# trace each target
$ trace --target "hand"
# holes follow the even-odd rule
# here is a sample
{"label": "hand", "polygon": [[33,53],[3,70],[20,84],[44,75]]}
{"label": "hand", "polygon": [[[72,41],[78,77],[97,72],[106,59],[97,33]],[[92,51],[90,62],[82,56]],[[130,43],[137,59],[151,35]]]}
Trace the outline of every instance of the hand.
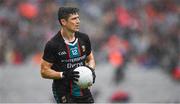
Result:
{"label": "hand", "polygon": [[79,72],[77,71],[71,70],[67,70],[69,71],[64,71],[63,73],[63,77],[68,79],[69,80],[78,81],[79,76]]}
{"label": "hand", "polygon": [[92,71],[93,79],[93,83],[95,83],[96,76],[95,71],[96,70],[86,65],[86,67],[87,67]]}

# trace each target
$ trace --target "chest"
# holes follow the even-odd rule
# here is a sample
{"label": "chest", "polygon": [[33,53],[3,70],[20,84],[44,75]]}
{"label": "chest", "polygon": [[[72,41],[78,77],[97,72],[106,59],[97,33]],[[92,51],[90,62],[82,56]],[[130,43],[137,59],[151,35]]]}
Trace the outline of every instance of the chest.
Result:
{"label": "chest", "polygon": [[56,57],[58,61],[62,63],[63,62],[69,62],[69,60],[71,60],[75,59],[79,60],[83,57],[84,57],[83,60],[86,56],[86,49],[87,47],[85,42],[80,40],[78,40],[73,43],[65,43],[65,42],[61,44],[59,44],[55,54],[56,54]]}

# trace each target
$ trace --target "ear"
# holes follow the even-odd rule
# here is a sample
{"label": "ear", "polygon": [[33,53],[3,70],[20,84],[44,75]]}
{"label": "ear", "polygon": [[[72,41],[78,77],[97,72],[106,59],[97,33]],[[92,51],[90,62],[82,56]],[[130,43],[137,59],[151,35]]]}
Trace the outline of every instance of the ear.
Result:
{"label": "ear", "polygon": [[61,19],[60,22],[61,20],[62,25],[66,25],[66,23],[67,23],[65,19]]}

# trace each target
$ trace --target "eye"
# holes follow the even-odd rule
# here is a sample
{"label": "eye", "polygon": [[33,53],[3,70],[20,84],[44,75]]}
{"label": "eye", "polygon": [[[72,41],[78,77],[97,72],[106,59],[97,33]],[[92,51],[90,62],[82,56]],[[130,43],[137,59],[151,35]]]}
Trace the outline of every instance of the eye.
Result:
{"label": "eye", "polygon": [[78,18],[80,17],[76,17],[72,18],[72,20],[80,19]]}

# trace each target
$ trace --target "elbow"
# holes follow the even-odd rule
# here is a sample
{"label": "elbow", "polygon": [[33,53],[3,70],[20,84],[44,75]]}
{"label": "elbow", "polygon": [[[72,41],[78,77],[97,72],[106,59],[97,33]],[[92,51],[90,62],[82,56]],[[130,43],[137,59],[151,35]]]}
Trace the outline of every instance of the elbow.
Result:
{"label": "elbow", "polygon": [[41,68],[41,72],[40,70],[41,77],[47,79],[47,77],[45,69],[42,67]]}
{"label": "elbow", "polygon": [[41,71],[41,76],[42,78],[46,78],[45,74],[42,72]]}
{"label": "elbow", "polygon": [[41,77],[46,79],[47,78],[45,73],[46,72],[41,69]]}

